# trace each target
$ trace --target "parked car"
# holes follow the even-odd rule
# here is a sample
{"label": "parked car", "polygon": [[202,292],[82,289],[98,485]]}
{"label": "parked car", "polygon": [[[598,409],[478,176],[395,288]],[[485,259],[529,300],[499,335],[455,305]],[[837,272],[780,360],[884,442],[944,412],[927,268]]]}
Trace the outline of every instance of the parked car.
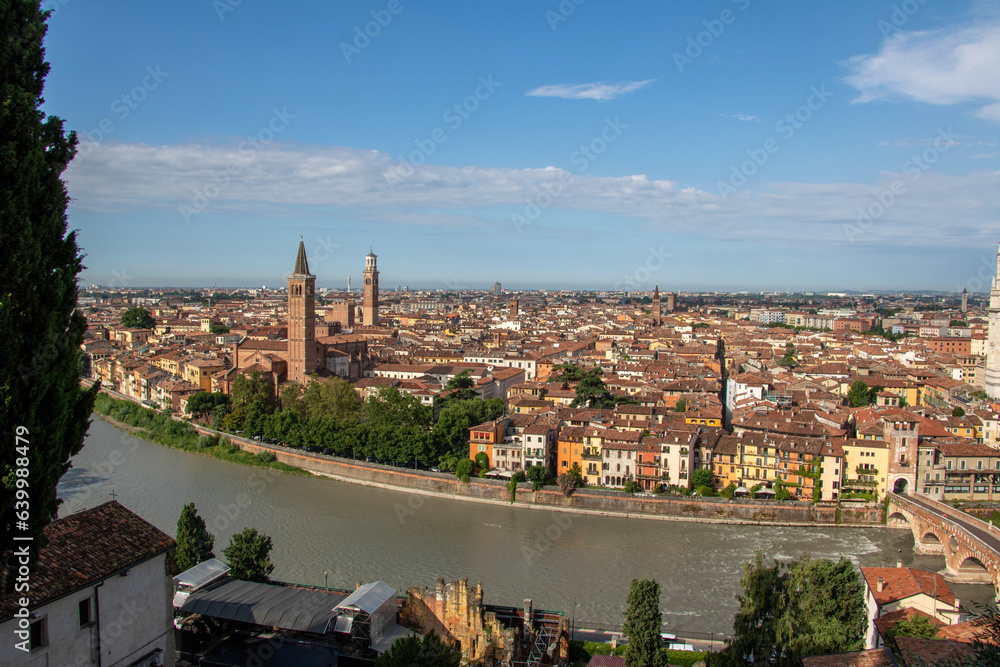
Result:
{"label": "parked car", "polygon": [[670,650],[683,651],[696,651],[697,649],[693,646],[689,644],[683,643],[671,643],[667,646]]}
{"label": "parked car", "polygon": [[675,643],[677,639],[676,635],[668,633],[660,633],[662,643],[665,647],[672,643]]}

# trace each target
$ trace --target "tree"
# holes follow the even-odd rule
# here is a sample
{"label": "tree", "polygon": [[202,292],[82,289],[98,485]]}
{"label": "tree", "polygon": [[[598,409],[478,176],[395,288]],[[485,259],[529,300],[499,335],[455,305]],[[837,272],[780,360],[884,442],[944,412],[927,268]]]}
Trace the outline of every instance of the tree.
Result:
{"label": "tree", "polygon": [[895,638],[899,636],[908,637],[914,637],[928,639],[936,638],[938,634],[938,628],[930,623],[928,617],[920,614],[916,614],[911,617],[898,622],[889,628],[883,635],[883,639],[887,645],[893,646]]}
{"label": "tree", "polygon": [[959,406],[957,406],[953,409],[952,414],[952,416],[957,417],[964,417],[966,413],[965,412],[963,408]]}
{"label": "tree", "polygon": [[400,391],[394,387],[382,387],[370,395],[367,402],[364,406],[364,415],[367,422],[374,425],[407,425],[425,428],[430,427],[431,417],[431,409],[421,403],[419,399],[409,393]]}
{"label": "tree", "polygon": [[132,328],[152,329],[155,325],[155,321],[149,312],[141,307],[137,306],[128,309],[121,314],[120,322],[122,326]]}
{"label": "tree", "polygon": [[553,479],[552,473],[546,465],[537,464],[527,469],[525,473],[526,481],[532,482],[533,490],[537,490],[552,483]]}
{"label": "tree", "polygon": [[711,470],[707,468],[698,468],[691,473],[691,483],[694,488],[706,486],[711,487],[713,486],[714,476]]}
{"label": "tree", "polygon": [[273,413],[275,405],[274,396],[274,388],[269,377],[259,371],[255,370],[245,375],[238,375],[233,382],[231,393],[231,403],[233,410],[229,416],[236,415],[239,408],[243,418],[239,425],[245,430],[252,434],[259,434],[263,433],[267,417]]}
{"label": "tree", "polygon": [[455,471],[457,477],[464,482],[468,482],[470,477],[475,472],[475,462],[471,459],[467,458],[461,460],[456,464]]}
{"label": "tree", "polygon": [[475,391],[475,382],[470,375],[469,371],[462,371],[447,381],[442,392],[444,396],[442,402],[446,404],[452,401],[463,401],[479,398]]}
{"label": "tree", "polygon": [[853,382],[850,387],[847,398],[851,407],[862,407],[868,405],[869,401],[869,389],[867,385],[864,381],[859,379]]}
{"label": "tree", "polygon": [[432,630],[430,633],[422,638],[416,635],[407,636],[396,640],[383,654],[377,657],[375,663],[376,667],[459,667],[461,660],[461,651],[442,642]]}
{"label": "tree", "polygon": [[776,482],[774,487],[775,489],[775,500],[790,500],[792,497],[785,484]]}
{"label": "tree", "polygon": [[210,327],[210,332],[214,334],[228,334],[230,330],[229,327],[223,324],[212,324]]}
{"label": "tree", "polygon": [[687,400],[681,397],[676,403],[674,407],[674,412],[683,413],[687,411]]}
{"label": "tree", "polygon": [[[87,324],[84,315],[76,311],[78,274],[84,269],[75,231],[67,232],[67,190],[60,176],[76,153],[77,134],[64,135],[62,119],[41,112],[43,84],[49,71],[42,43],[48,27],[38,1],[15,0],[0,4],[0,147],[0,237],[4,269],[0,274],[0,430],[4,434],[0,452],[0,591],[12,591],[18,561],[13,557],[15,546],[29,545],[29,566],[33,571],[39,550],[45,544],[43,529],[57,514],[56,484],[70,466],[69,459],[81,449],[98,388],[80,389],[80,347]],[[14,507],[30,492],[30,511]],[[15,544],[13,537],[30,539]]]}
{"label": "tree", "polygon": [[198,515],[194,502],[184,505],[177,524],[177,545],[175,561],[180,571],[185,571],[214,556],[213,548],[214,544],[214,536],[208,532],[205,521]]}
{"label": "tree", "polygon": [[786,566],[781,564],[765,565],[762,552],[758,552],[753,560],[744,565],[744,575],[740,582],[742,593],[736,596],[741,605],[734,620],[734,638],[724,652],[723,664],[730,665],[766,664],[781,667],[798,665],[800,657],[858,650],[862,648],[866,622],[863,587],[859,575],[847,559],[843,558],[836,562],[826,559],[814,560],[806,556]]}
{"label": "tree", "polygon": [[477,468],[481,471],[486,471],[490,469],[490,465],[489,456],[484,452],[478,452],[475,456],[474,460]]}
{"label": "tree", "polygon": [[202,391],[191,395],[187,400],[187,411],[195,415],[201,414],[203,415],[213,411],[220,406],[228,406],[229,400],[229,396],[220,392],[212,392]]}
{"label": "tree", "polygon": [[228,575],[234,579],[263,583],[268,583],[270,574],[274,568],[269,556],[273,545],[271,538],[253,528],[247,527],[240,533],[232,536],[231,543],[222,551],[231,569]]}
{"label": "tree", "polygon": [[484,401],[477,398],[472,400],[449,401],[441,411],[433,429],[435,445],[441,453],[450,452],[458,456],[464,456],[468,452],[469,428],[494,420],[504,413],[503,400],[496,398]]}
{"label": "tree", "polygon": [[557,477],[557,482],[566,497],[570,497],[577,487],[583,486],[584,482],[581,469],[576,462],[568,471],[561,474]]}
{"label": "tree", "polygon": [[625,667],[665,667],[666,663],[661,647],[660,631],[662,618],[659,607],[660,588],[656,581],[644,579],[632,579],[627,600],[627,608],[624,615],[623,633],[628,639],[624,655]]}

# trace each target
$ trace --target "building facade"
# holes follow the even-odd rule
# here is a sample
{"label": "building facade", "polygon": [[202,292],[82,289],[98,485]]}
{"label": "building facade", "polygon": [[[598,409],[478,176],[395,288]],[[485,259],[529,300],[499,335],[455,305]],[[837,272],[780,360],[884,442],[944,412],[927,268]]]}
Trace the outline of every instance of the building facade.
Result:
{"label": "building facade", "polygon": [[362,318],[364,326],[379,326],[379,273],[377,269],[377,256],[372,252],[365,256],[364,285],[362,307]]}

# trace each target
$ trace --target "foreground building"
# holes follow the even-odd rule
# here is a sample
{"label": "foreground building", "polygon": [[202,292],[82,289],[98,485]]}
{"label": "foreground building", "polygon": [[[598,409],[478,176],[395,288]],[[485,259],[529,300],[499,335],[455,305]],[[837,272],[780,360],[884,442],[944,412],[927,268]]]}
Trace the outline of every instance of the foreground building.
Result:
{"label": "foreground building", "polygon": [[[171,599],[174,540],[114,500],[92,508],[53,522],[44,529],[48,544],[41,551],[36,570],[30,575],[30,590],[0,596],[0,631],[6,640],[0,644],[0,665],[100,665],[104,667],[148,667],[174,664],[175,654]],[[25,618],[20,606],[20,597],[27,595],[30,602]],[[25,634],[15,632],[27,624]]]}

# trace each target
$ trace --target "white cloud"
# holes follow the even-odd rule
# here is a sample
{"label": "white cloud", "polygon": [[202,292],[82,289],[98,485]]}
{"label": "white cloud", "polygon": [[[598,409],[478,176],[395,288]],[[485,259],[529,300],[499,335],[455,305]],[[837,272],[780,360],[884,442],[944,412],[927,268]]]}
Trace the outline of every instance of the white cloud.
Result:
{"label": "white cloud", "polygon": [[969,101],[984,104],[975,113],[980,118],[1000,122],[1000,21],[992,17],[986,23],[970,26],[959,26],[931,31],[897,32],[887,37],[877,54],[853,56],[845,64],[852,72],[844,79],[861,93],[853,102],[862,103],[899,97],[936,105],[949,105]]}
{"label": "white cloud", "polygon": [[640,81],[602,82],[594,82],[582,84],[557,84],[542,86],[526,92],[524,96],[547,97],[555,97],[567,99],[591,99],[601,101],[607,101],[644,88],[654,83],[656,78]]}
{"label": "white cloud", "polygon": [[[234,144],[190,144],[159,146],[117,143],[89,146],[65,173],[74,207],[102,211],[180,210],[180,206],[194,206],[197,196],[206,196],[204,212],[266,215],[277,218],[311,215],[319,211],[347,211],[360,218],[461,230],[511,232],[511,215],[524,213],[526,202],[546,202],[533,230],[537,234],[563,216],[550,215],[549,210],[607,220],[609,225],[632,225],[634,229],[662,233],[680,232],[718,239],[768,239],[786,242],[845,241],[844,225],[856,223],[859,207],[869,207],[897,181],[904,189],[859,239],[906,245],[970,247],[1000,238],[1000,171],[954,176],[934,172],[882,174],[878,183],[750,183],[749,188],[725,201],[713,191],[679,186],[675,181],[651,179],[644,175],[594,176],[554,167],[520,169],[423,165],[392,186],[385,175],[400,166],[387,154],[372,150],[273,142],[252,156]],[[227,166],[236,174],[225,178]]]}
{"label": "white cloud", "polygon": [[737,114],[733,114],[729,117],[744,121],[760,121],[761,119],[758,115]]}
{"label": "white cloud", "polygon": [[988,153],[980,153],[971,155],[969,159],[990,159],[998,157],[1000,153],[996,152],[992,152]]}

